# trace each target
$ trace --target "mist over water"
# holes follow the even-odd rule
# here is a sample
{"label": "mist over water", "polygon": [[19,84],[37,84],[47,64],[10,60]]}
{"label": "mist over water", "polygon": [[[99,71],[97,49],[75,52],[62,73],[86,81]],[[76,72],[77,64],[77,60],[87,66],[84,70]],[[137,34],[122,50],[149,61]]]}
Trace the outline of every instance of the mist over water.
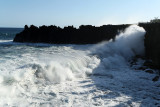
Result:
{"label": "mist over water", "polygon": [[[17,43],[13,43],[9,41],[1,41],[0,46],[0,58],[1,56],[0,67],[0,105],[3,106],[55,106],[65,105],[64,106],[81,104],[82,102],[86,100],[83,94],[79,94],[81,99],[77,100],[74,103],[74,98],[70,98],[68,94],[59,90],[67,90],[73,94],[76,94],[72,92],[77,86],[81,82],[76,82],[82,80],[81,83],[82,83],[93,74],[94,75],[101,74],[99,75],[104,75],[111,71],[117,70],[120,72],[124,69],[130,69],[128,61],[135,55],[144,55],[144,38],[145,30],[137,25],[132,25],[118,35],[116,37],[114,40],[106,41],[98,44],[92,45],[57,45],[41,44]],[[76,90],[80,93],[83,89]],[[86,105],[81,106],[87,106],[87,102]],[[93,104],[89,104],[90,106]]]}
{"label": "mist over water", "polygon": [[[10,45],[3,43],[2,47],[0,47],[2,51],[0,51],[1,59],[0,74],[0,84],[1,88],[0,89],[0,98],[1,104],[2,106],[9,103],[10,102],[11,105],[19,105],[19,101],[22,105],[20,106],[27,106],[31,105],[32,100],[29,100],[31,96],[32,97],[36,97],[33,101],[34,103],[37,99],[39,103],[40,102],[42,101],[40,99],[38,100],[37,96],[41,97],[39,98],[43,98],[48,97],[40,94],[46,93],[46,90],[50,90],[52,92],[49,87],[53,85],[68,81],[74,81],[75,79],[87,77],[85,76],[91,74],[93,69],[97,66],[100,60],[94,56],[90,56],[88,55],[88,51],[80,50],[76,50],[76,48],[83,47],[83,46],[72,45],[68,46],[57,46],[59,45],[51,46],[44,46],[40,44],[36,44],[39,46],[36,46],[29,44],[29,46],[26,44],[16,44]],[[75,49],[72,48],[75,47]],[[27,97],[28,100],[26,100]],[[54,96],[49,96],[52,97]]]}
{"label": "mist over water", "polygon": [[[101,70],[101,67],[97,68],[99,69],[94,72],[99,74],[102,70],[102,73],[105,73],[107,69],[122,69],[124,67],[128,67],[128,62],[133,56],[138,55],[144,55],[144,38],[145,30],[143,28],[136,25],[129,26],[131,27],[126,28],[124,32],[122,32],[118,35],[116,37],[114,40],[111,40],[107,42],[103,42],[94,46],[91,50],[93,51],[93,53],[99,56],[101,60],[101,65],[99,65],[106,69],[104,69]],[[104,70],[105,72],[103,72]]]}

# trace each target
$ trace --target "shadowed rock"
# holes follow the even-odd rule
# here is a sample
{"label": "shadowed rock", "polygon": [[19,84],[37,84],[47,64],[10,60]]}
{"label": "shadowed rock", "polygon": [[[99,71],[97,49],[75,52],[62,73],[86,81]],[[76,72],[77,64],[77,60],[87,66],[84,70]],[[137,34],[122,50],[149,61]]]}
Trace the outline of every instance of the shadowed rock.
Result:
{"label": "shadowed rock", "polygon": [[145,43],[145,48],[146,56],[147,58],[152,60],[153,62],[153,64],[152,64],[148,62],[145,64],[151,67],[152,68],[156,68],[160,69],[160,23],[141,23],[138,25],[144,28],[146,32],[145,37],[145,41],[144,39]]}
{"label": "shadowed rock", "polygon": [[[21,33],[17,34],[15,38],[14,37],[14,42],[23,42],[40,43],[44,43],[63,44],[92,44],[97,43],[102,41],[106,41],[112,39],[116,38],[115,37],[118,33],[118,31],[122,31],[129,26],[129,24],[127,25],[105,25],[98,27],[97,27],[90,25],[81,25],[78,29],[72,26],[61,28],[60,27],[51,25],[52,26],[45,26],[45,25],[38,27],[31,25],[29,28],[26,24],[25,27],[25,28]],[[146,55],[147,58],[152,60],[153,62],[153,64],[146,63],[146,66],[148,66],[151,68],[156,68],[160,69],[160,23],[139,23],[139,26],[143,27],[145,30],[146,31],[144,43],[145,47],[145,51]]]}
{"label": "shadowed rock", "polygon": [[153,82],[154,80],[154,82],[159,80],[159,76],[155,76],[152,80]]}
{"label": "shadowed rock", "polygon": [[122,31],[127,27],[130,25],[105,25],[98,27],[97,27],[90,25],[81,25],[78,29],[72,26],[70,26],[62,28],[55,26],[40,26],[39,28],[33,25],[32,24],[29,28],[26,24],[25,27],[25,28],[21,33],[17,34],[15,38],[14,37],[14,42],[24,42],[41,43],[46,43],[63,44],[90,44],[97,43],[103,41],[112,39],[117,35],[118,31]]}

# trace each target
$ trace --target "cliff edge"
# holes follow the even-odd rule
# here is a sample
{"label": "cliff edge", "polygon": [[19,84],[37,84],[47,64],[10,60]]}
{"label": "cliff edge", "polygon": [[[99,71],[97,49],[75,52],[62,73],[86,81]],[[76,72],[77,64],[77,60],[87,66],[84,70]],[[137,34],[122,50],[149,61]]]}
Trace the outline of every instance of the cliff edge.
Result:
{"label": "cliff edge", "polygon": [[107,40],[109,40],[113,38],[117,35],[118,31],[124,30],[125,28],[129,26],[130,25],[105,25],[98,27],[93,26],[89,25],[81,25],[78,29],[72,26],[70,26],[62,28],[55,26],[43,26],[37,27],[33,25],[32,24],[29,28],[26,24],[25,27],[25,28],[21,33],[17,34],[15,38],[14,37],[14,42],[24,42],[41,43],[45,43],[62,44],[92,44]]}
{"label": "cliff edge", "polygon": [[154,65],[155,65],[156,68],[160,69],[160,23],[139,23],[139,26],[143,27],[145,30],[146,31],[144,43],[146,44],[144,44],[145,46],[145,50],[146,56],[147,58],[152,60]]}

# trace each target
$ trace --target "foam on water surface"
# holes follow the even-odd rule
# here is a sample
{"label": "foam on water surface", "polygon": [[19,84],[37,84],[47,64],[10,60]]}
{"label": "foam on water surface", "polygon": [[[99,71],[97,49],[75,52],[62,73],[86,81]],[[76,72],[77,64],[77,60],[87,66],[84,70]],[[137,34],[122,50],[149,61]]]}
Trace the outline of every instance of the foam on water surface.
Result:
{"label": "foam on water surface", "polygon": [[[160,83],[158,82],[154,83],[150,80],[156,75],[152,74],[148,74],[142,71],[136,71],[130,68],[128,61],[135,55],[144,55],[144,41],[143,41],[145,32],[143,28],[133,25],[128,28],[123,32],[116,36],[114,40],[93,45],[60,45],[42,44],[20,43],[14,43],[10,41],[2,40],[0,42],[0,88],[0,106],[44,106],[42,107],[51,106],[96,106],[141,106],[156,106],[160,103],[158,102],[160,97],[158,93]],[[142,60],[138,63],[141,64]]]}

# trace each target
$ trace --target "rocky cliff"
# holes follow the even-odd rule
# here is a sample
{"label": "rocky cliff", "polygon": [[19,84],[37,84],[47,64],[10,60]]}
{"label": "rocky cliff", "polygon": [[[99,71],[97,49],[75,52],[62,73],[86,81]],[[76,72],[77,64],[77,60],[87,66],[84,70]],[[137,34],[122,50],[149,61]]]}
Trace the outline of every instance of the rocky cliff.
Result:
{"label": "rocky cliff", "polygon": [[[26,25],[24,30],[21,33],[17,34],[15,38],[14,37],[14,42],[24,42],[41,43],[45,43],[64,44],[91,44],[96,43],[107,40],[114,39],[115,36],[117,35],[118,31],[122,31],[127,27],[130,25],[106,25],[98,27],[93,26],[89,25],[81,25],[78,29],[73,27],[74,26],[70,26],[62,28],[55,26],[43,26],[39,27],[39,28],[33,25],[32,25],[29,27]],[[139,23],[139,27],[140,26],[144,28],[146,32],[145,39],[145,50],[146,56],[147,58],[152,60],[155,67],[160,69],[160,23]]]}
{"label": "rocky cliff", "polygon": [[145,50],[146,56],[147,58],[152,60],[154,65],[155,65],[155,67],[160,69],[160,23],[141,23],[138,25],[144,28],[146,32],[145,37]]}
{"label": "rocky cliff", "polygon": [[106,25],[98,27],[93,26],[89,25],[81,25],[78,29],[73,27],[74,26],[70,26],[62,28],[55,26],[43,26],[39,27],[39,28],[33,25],[32,24],[29,28],[26,24],[24,31],[23,31],[15,36],[17,37],[14,38],[14,42],[25,42],[42,43],[46,43],[63,44],[90,44],[97,43],[102,41],[109,40],[117,35],[118,31],[123,30],[127,27],[130,25]]}

